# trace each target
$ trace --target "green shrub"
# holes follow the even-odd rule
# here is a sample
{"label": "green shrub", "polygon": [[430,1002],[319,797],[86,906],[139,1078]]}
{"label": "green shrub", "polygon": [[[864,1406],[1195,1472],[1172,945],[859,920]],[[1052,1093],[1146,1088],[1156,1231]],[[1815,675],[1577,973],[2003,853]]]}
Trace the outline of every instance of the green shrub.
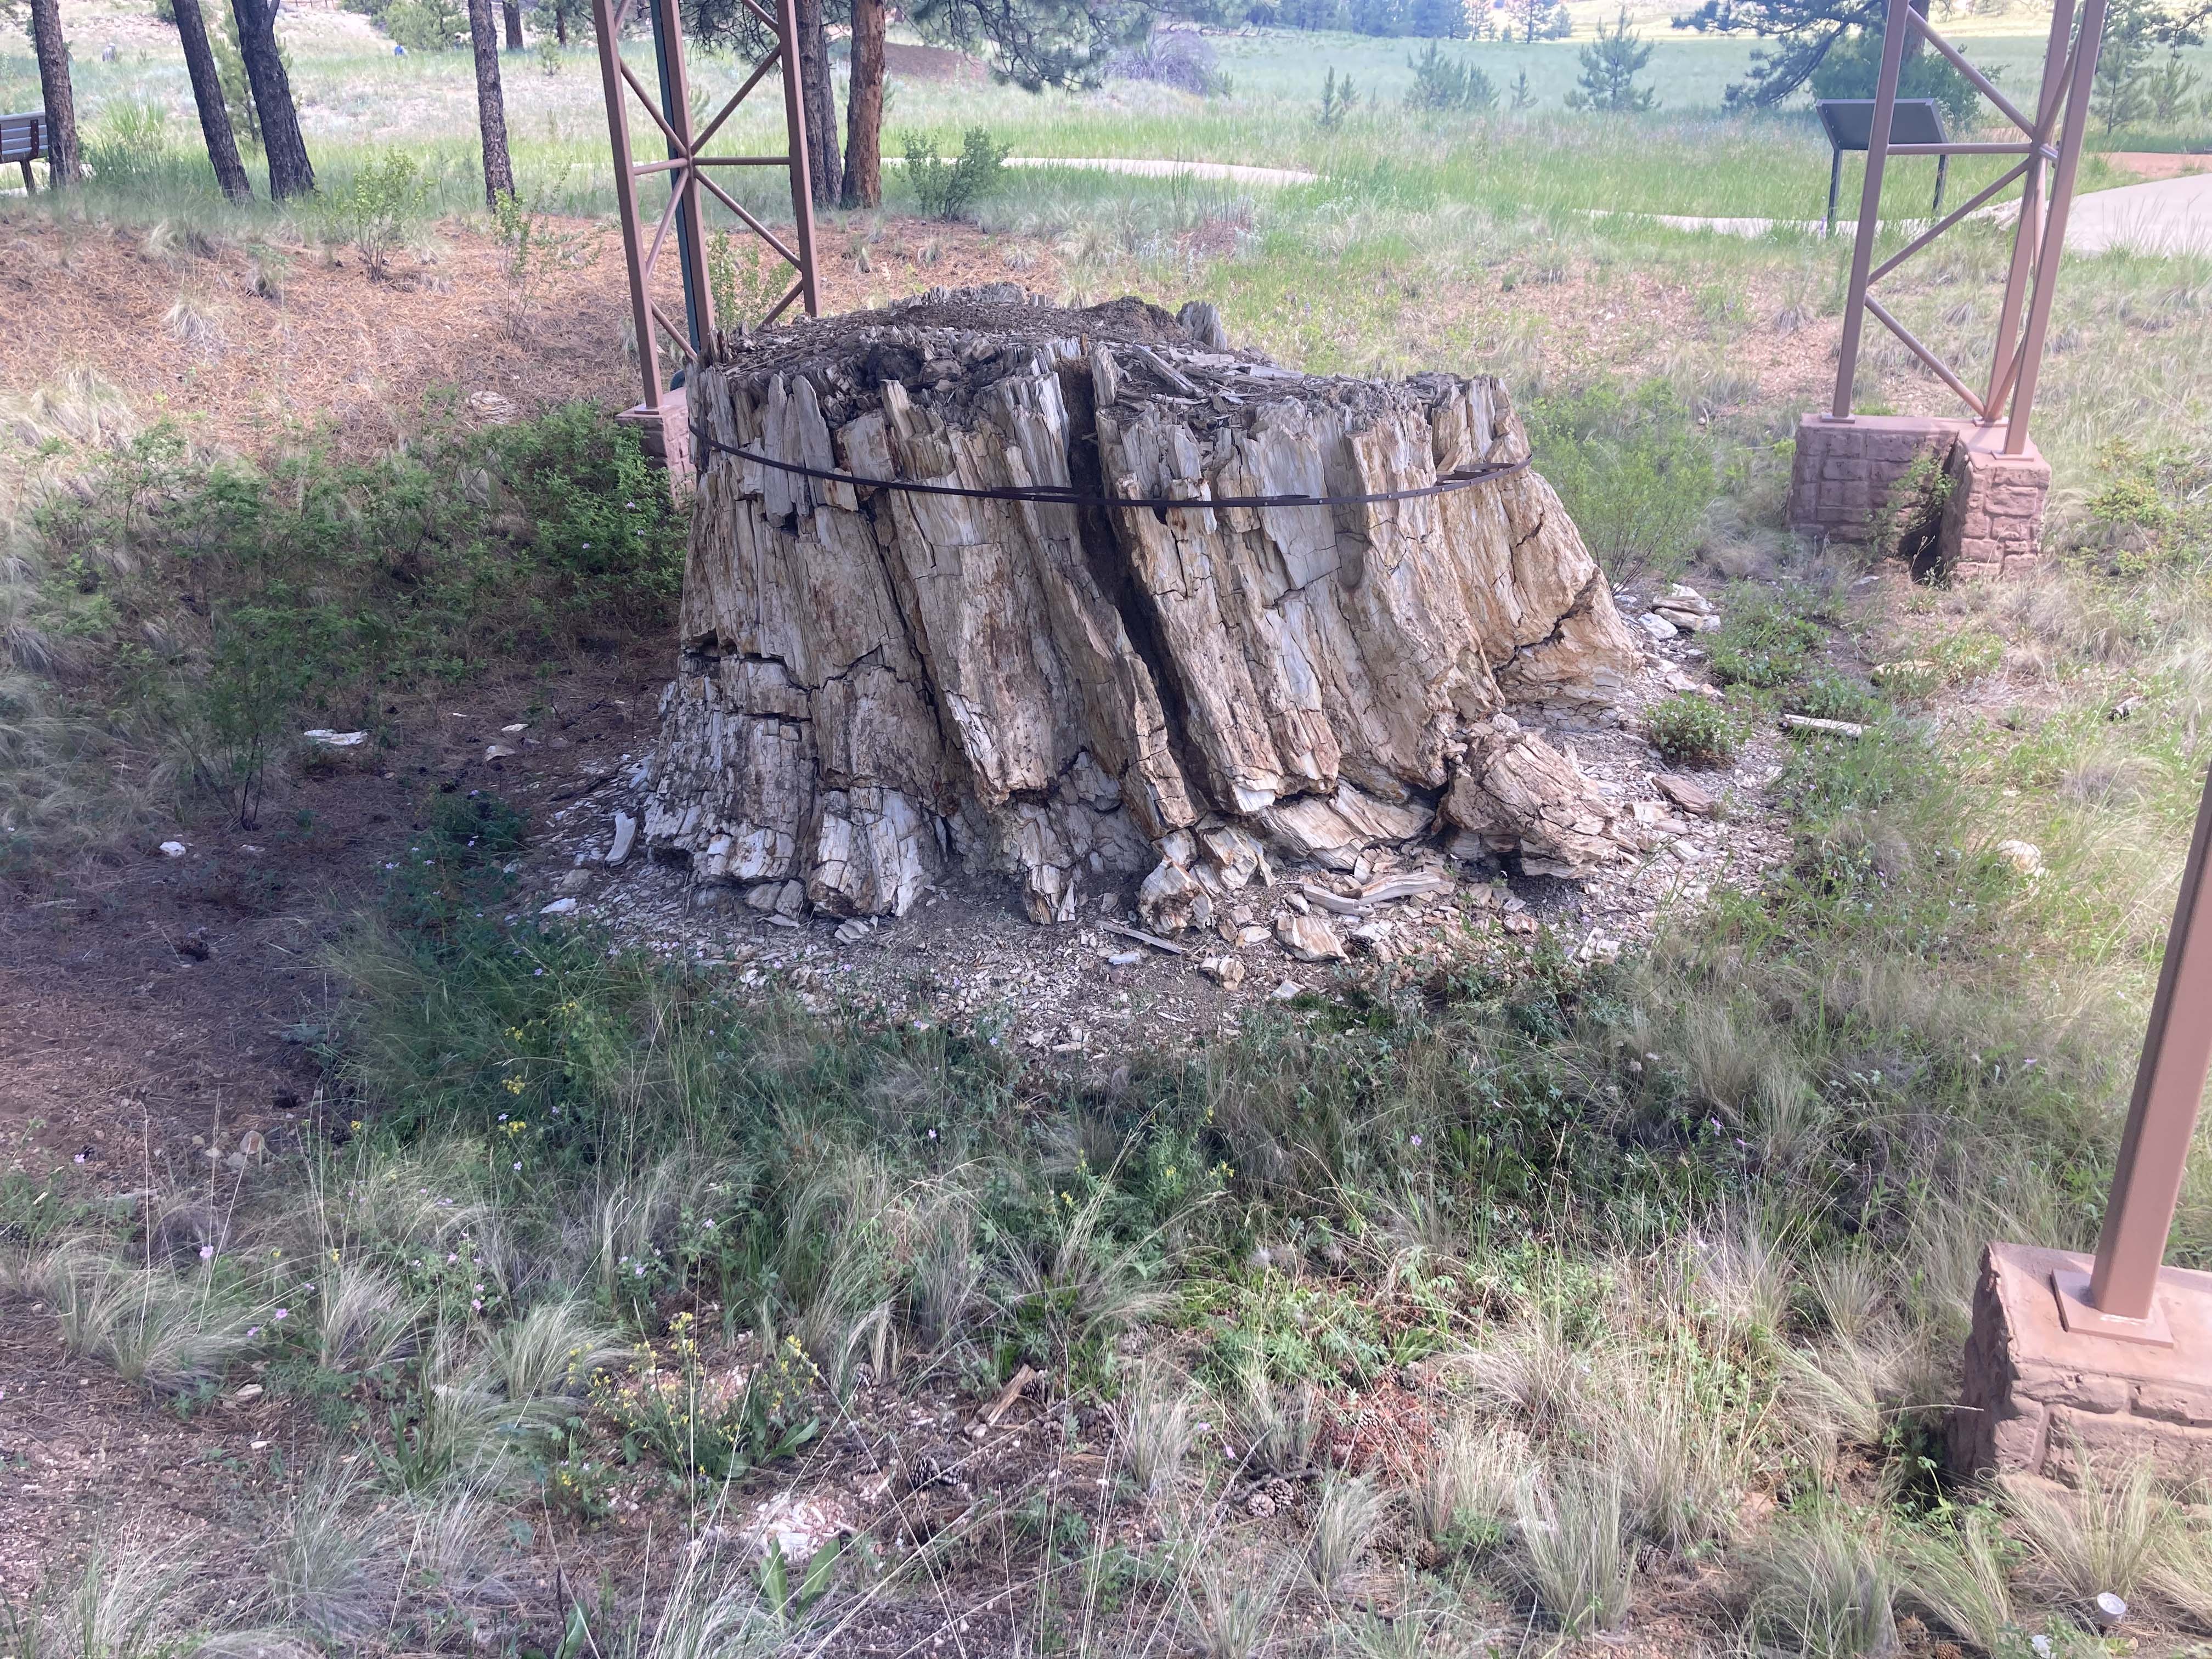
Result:
{"label": "green shrub", "polygon": [[633,1443],[651,1451],[671,1468],[690,1480],[727,1480],[796,1452],[816,1436],[820,1422],[811,1404],[820,1378],[794,1337],[786,1339],[755,1366],[733,1371],[707,1364],[689,1311],[672,1320],[670,1343],[637,1372],[618,1377],[602,1371],[592,1380],[592,1397]]}
{"label": "green shrub", "polygon": [[1537,468],[1557,491],[1587,544],[1614,586],[1680,573],[1701,541],[1706,510],[1722,489],[1714,443],[1668,382],[1656,381],[1632,391],[1608,380],[1563,398],[1534,400],[1523,414]]}
{"label": "green shrub", "polygon": [[64,707],[80,728],[168,750],[192,782],[225,794],[243,822],[254,820],[269,766],[301,725],[379,726],[388,688],[459,681],[485,660],[544,650],[617,627],[662,625],[680,586],[684,523],[632,432],[581,403],[485,434],[452,428],[438,410],[409,450],[358,462],[341,459],[319,440],[260,465],[198,455],[165,423],[93,459],[77,490],[54,492],[32,517],[41,574],[28,623],[70,641],[73,672]]}
{"label": "green shrub", "polygon": [[1646,712],[1644,724],[1647,735],[1669,764],[1717,768],[1732,763],[1737,752],[1738,735],[1735,720],[1723,704],[1698,694],[1681,694],[1655,705]]}
{"label": "green shrub", "polygon": [[967,130],[959,156],[949,162],[939,155],[934,137],[909,133],[904,140],[907,176],[927,216],[948,220],[957,218],[973,204],[996,191],[1003,184],[1004,163],[1010,147],[994,142],[988,130],[979,126]]}
{"label": "green shrub", "polygon": [[1408,108],[1443,112],[1467,112],[1493,108],[1498,98],[1495,86],[1480,69],[1462,59],[1444,55],[1438,43],[1431,40],[1420,58],[1407,59],[1415,78],[1404,100]]}
{"label": "green shrub", "polygon": [[416,159],[394,147],[356,172],[347,188],[331,196],[328,211],[334,227],[362,255],[372,280],[386,276],[388,260],[421,212],[433,185]]}
{"label": "green shrub", "polygon": [[1716,678],[1723,684],[1741,684],[1766,689],[1785,685],[1799,676],[1823,637],[1821,628],[1784,599],[1756,589],[1740,594],[1729,606],[1722,629],[1711,638],[1710,659]]}
{"label": "green shrub", "polygon": [[1814,675],[1792,690],[1785,700],[1791,710],[1811,717],[1865,723],[1875,719],[1882,708],[1881,701],[1868,686],[1843,674],[1824,672]]}
{"label": "green shrub", "polygon": [[87,135],[84,156],[94,177],[104,184],[128,186],[143,182],[160,173],[174,144],[166,109],[126,96],[112,101],[104,107],[100,118]]}
{"label": "green shrub", "polygon": [[384,7],[377,20],[392,41],[412,53],[453,50],[456,35],[465,32],[468,27],[466,9],[448,0],[398,0]]}

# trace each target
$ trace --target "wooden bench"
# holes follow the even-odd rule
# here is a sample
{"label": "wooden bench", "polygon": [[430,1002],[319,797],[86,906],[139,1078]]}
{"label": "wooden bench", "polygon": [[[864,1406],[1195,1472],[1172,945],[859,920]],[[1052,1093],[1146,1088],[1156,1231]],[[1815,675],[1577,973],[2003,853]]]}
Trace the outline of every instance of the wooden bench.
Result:
{"label": "wooden bench", "polygon": [[23,114],[0,114],[0,164],[14,161],[21,167],[27,192],[35,193],[36,188],[31,164],[35,160],[46,159],[46,118],[43,112]]}

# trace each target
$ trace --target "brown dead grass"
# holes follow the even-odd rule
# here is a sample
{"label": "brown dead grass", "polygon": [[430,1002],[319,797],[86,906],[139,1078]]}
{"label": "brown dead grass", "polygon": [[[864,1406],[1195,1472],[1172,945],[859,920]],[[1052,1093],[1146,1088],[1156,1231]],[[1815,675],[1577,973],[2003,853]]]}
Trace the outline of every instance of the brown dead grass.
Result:
{"label": "brown dead grass", "polygon": [[[461,388],[477,419],[495,419],[578,398],[618,408],[638,398],[620,244],[611,226],[573,223],[596,247],[582,265],[553,276],[528,316],[518,322],[500,243],[457,222],[440,225],[434,250],[395,258],[390,279],[373,282],[354,251],[289,246],[195,253],[165,247],[135,229],[62,230],[19,213],[0,222],[0,395],[22,395],[88,363],[119,388],[142,419],[173,416],[198,441],[252,455],[302,429],[325,426],[349,453],[384,447],[414,428],[425,395],[437,386]],[[885,218],[870,229],[825,234],[819,250],[823,311],[854,310],[927,288],[1012,280],[1056,293],[1061,274],[1049,247],[955,225]],[[181,328],[173,313],[182,301],[198,323]],[[664,270],[673,301],[673,260]]]}

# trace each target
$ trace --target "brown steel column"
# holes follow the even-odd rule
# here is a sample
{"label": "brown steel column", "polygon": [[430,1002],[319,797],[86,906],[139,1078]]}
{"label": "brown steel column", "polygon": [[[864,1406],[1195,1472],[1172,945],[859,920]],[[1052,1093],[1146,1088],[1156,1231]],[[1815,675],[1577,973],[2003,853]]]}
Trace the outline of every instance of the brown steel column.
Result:
{"label": "brown steel column", "polygon": [[[2036,250],[2039,245],[2045,159],[2037,152],[2028,158],[2004,296],[2001,305],[1983,421],[1991,425],[2000,418],[2014,380],[2021,311]],[[2072,0],[2057,0],[2039,94],[2033,140],[2039,145],[2048,142],[2064,99],[2073,12]]]}
{"label": "brown steel column", "polygon": [[620,15],[625,6],[611,0],[592,0],[593,21],[601,67],[614,167],[614,182],[643,389],[641,408],[652,414],[660,410],[662,392],[658,367],[658,344],[646,286],[640,242],[635,169],[623,101],[626,94],[620,65]]}
{"label": "brown steel column", "polygon": [[789,176],[793,205],[795,237],[799,258],[802,302],[808,317],[819,315],[810,166],[805,135],[795,0],[779,0],[778,30],[781,37],[781,75],[785,99],[790,157]]}
{"label": "brown steel column", "polygon": [[2209,777],[2185,868],[2125,1127],[2087,1300],[2097,1312],[2112,1318],[2148,1320],[2212,1060],[2212,880],[2207,880],[2208,846],[2212,846],[2212,779]]}
{"label": "brown steel column", "polygon": [[1856,359],[1864,319],[1865,301],[1875,239],[1879,230],[1879,205],[1904,52],[1910,30],[1910,0],[1890,0],[1882,58],[1869,139],[1858,230],[1855,240],[1839,352],[1839,365],[1830,418],[1840,421],[1850,418]]}
{"label": "brown steel column", "polygon": [[2106,9],[2106,0],[2088,0],[2082,11],[2055,171],[2034,276],[2034,284],[2003,448],[2005,454],[2024,453],[2074,188],[2088,118],[2091,94]]}
{"label": "brown steel column", "polygon": [[695,312],[699,337],[692,349],[702,357],[712,356],[715,322],[707,264],[706,228],[690,105],[690,96],[678,0],[650,0],[657,8],[666,65],[666,108],[662,112],[673,133],[673,148],[682,163],[672,179],[672,189],[683,198],[678,211],[690,234],[679,237],[680,257],[684,260],[687,301]]}

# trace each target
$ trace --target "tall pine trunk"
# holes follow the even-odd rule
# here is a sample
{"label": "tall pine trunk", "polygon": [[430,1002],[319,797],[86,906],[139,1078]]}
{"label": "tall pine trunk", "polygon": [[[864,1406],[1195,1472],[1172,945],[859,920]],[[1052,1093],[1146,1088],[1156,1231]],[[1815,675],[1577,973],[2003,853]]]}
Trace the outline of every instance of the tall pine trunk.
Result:
{"label": "tall pine trunk", "polygon": [[796,0],[803,109],[813,204],[821,208],[835,207],[838,200],[841,169],[833,88],[830,80],[823,0]]}
{"label": "tall pine trunk", "polygon": [[502,0],[502,7],[506,48],[514,52],[525,49],[521,6],[519,0]]}
{"label": "tall pine trunk", "polygon": [[880,205],[881,131],[884,77],[886,15],[884,0],[852,0],[851,77],[848,88],[848,131],[841,204],[845,209],[873,208]]}
{"label": "tall pine trunk", "polygon": [[501,196],[513,194],[514,189],[505,118],[499,57],[499,41],[491,0],[469,0],[469,14],[477,94],[487,205],[495,205]]}
{"label": "tall pine trunk", "polygon": [[219,185],[228,199],[241,203],[252,199],[251,182],[241,161],[199,0],[173,0],[174,14],[206,146]]}
{"label": "tall pine trunk", "polygon": [[46,124],[46,141],[50,184],[57,185],[74,184],[82,177],[67,46],[62,32],[58,0],[31,0],[33,47],[40,74]]}
{"label": "tall pine trunk", "polygon": [[259,121],[264,153],[269,166],[270,198],[278,201],[313,193],[316,182],[274,31],[275,7],[265,0],[231,0],[240,47]]}
{"label": "tall pine trunk", "polygon": [[556,43],[565,49],[569,44],[566,0],[555,0],[552,8],[555,25]]}

